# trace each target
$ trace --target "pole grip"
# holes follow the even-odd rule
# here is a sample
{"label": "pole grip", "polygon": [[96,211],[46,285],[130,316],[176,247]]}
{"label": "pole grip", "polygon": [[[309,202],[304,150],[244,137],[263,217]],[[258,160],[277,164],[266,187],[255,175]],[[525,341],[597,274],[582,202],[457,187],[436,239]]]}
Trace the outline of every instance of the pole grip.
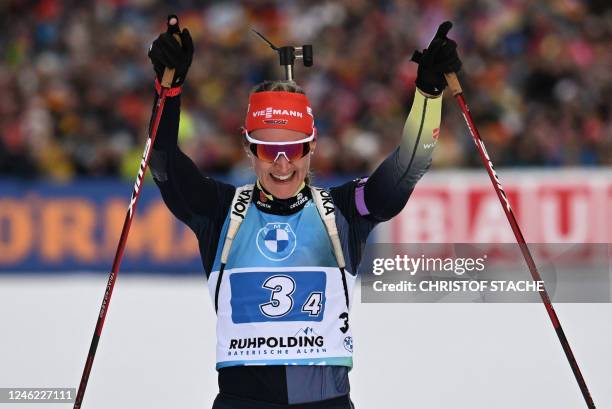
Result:
{"label": "pole grip", "polygon": [[[175,16],[171,16],[168,20],[168,32],[172,32],[175,40],[182,46],[181,38],[179,34],[178,18]],[[161,82],[161,86],[165,88],[171,88],[175,72],[175,68],[166,67],[163,74]]]}
{"label": "pole grip", "polygon": [[444,75],[448,85],[454,97],[458,95],[463,93],[462,89],[458,79],[456,73],[452,72],[450,73],[445,73]]}
{"label": "pole grip", "polygon": [[165,88],[171,88],[173,78],[174,78],[175,69],[173,68],[165,68],[164,72],[162,77],[161,86]]}

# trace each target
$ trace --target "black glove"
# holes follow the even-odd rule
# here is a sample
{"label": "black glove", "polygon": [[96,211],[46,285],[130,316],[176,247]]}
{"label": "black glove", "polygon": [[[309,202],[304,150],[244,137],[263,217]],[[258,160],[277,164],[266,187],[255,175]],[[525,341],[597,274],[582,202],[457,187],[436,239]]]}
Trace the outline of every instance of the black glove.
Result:
{"label": "black glove", "polygon": [[440,25],[433,39],[427,48],[421,52],[415,51],[411,59],[419,64],[417,73],[416,84],[419,89],[424,92],[431,95],[440,95],[447,85],[444,73],[458,72],[462,64],[459,58],[456,50],[457,46],[456,42],[446,36],[453,25],[449,20]]}
{"label": "black glove", "polygon": [[[158,80],[161,81],[165,68],[175,68],[175,72],[171,87],[177,87],[184,83],[188,70],[192,62],[194,50],[193,42],[189,32],[186,28],[180,31],[177,23],[171,27],[168,23],[168,30],[160,35],[151,45],[148,54],[153,64]],[[182,45],[178,43],[172,35],[176,33],[180,36]],[[169,15],[168,22],[172,18],[176,18],[176,15]]]}

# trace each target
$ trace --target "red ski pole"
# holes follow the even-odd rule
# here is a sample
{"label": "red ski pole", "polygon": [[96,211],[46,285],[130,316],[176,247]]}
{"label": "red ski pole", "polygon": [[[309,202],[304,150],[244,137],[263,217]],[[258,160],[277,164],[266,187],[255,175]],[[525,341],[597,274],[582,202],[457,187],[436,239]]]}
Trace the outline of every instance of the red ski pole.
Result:
{"label": "red ski pole", "polygon": [[[79,409],[82,403],[99,341],[105,320],[127,240],[131,224],[139,197],[150,156],[163,110],[167,91],[171,86],[175,70],[171,68],[166,68],[163,74],[161,82],[161,90],[154,110],[153,121],[149,129],[149,134],[146,142],[142,159],[133,190],[114,259],[95,328],[73,408]],[[174,34],[174,38],[180,43],[178,20],[175,16],[170,16],[168,20],[168,31]]]}
{"label": "red ski pole", "polygon": [[[445,76],[450,89],[457,101],[460,107],[464,118],[485,167],[515,236],[532,276],[535,281],[542,281],[542,280],[511,207],[508,199],[493,166],[492,162],[471,116],[469,108],[464,100],[462,88],[455,73],[447,73]],[[539,293],[573,372],[588,408],[595,409],[595,405],[593,401],[576,359],[556,313],[553,307],[546,289],[544,288]]]}

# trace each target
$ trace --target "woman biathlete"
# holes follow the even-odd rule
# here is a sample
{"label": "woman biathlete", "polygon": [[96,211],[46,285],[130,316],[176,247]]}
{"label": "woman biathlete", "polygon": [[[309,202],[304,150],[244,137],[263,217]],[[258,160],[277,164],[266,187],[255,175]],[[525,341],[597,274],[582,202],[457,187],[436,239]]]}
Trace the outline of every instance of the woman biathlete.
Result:
{"label": "woman biathlete", "polygon": [[237,187],[203,176],[177,145],[181,92],[192,59],[194,47],[188,29],[180,32],[181,45],[166,31],[152,43],[149,55],[157,75],[156,90],[165,67],[176,68],[173,85],[168,94],[150,161],[153,177],[169,210],[196,233],[211,296],[217,316],[217,363],[219,392],[212,409],[326,408],[331,409],[351,409],[348,373],[352,366],[353,343],[349,317],[352,290],[366,239],[376,225],[397,215],[405,205],[417,182],[428,169],[439,132],[441,118],[442,92],[446,85],[443,73],[457,72],[461,66],[455,42],[439,31],[428,47],[420,54],[415,96],[398,146],[378,167],[370,177],[351,181],[328,190],[312,187],[308,178],[311,155],[315,154],[317,145],[314,112],[303,90],[294,81],[267,81],[254,87],[250,95],[242,138],[256,177],[254,185]]}

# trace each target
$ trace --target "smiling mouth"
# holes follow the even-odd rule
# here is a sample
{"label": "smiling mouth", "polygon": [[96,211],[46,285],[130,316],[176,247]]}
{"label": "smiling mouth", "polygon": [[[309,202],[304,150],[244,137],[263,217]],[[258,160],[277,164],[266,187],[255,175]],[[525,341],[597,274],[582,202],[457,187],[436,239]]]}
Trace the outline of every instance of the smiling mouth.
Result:
{"label": "smiling mouth", "polygon": [[275,182],[280,183],[286,183],[292,179],[295,174],[295,171],[292,172],[286,175],[279,175],[271,173],[270,174],[271,177]]}

